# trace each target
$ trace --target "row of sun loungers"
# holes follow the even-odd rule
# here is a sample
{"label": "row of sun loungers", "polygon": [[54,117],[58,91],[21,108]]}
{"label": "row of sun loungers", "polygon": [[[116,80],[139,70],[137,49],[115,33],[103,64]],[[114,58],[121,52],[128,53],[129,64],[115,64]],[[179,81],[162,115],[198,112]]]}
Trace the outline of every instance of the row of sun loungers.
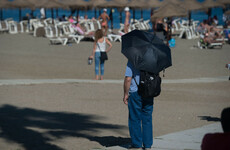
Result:
{"label": "row of sun loungers", "polygon": [[[82,28],[84,28],[85,32],[86,33],[82,34],[78,33],[72,24],[71,24],[67,21],[61,22],[55,19],[48,18],[44,20],[38,19],[30,19],[30,21],[20,21],[19,23],[10,19],[5,20],[0,22],[0,32],[7,32],[11,34],[24,33],[24,32],[31,33],[33,36],[38,37],[47,37],[50,41],[51,44],[54,44],[59,43],[63,45],[65,45],[69,42],[75,41],[78,45],[82,39],[86,38],[90,38],[94,40],[94,37],[92,33],[96,31],[97,29],[101,29],[101,25],[99,20],[82,20],[79,22]],[[130,28],[129,30],[131,31],[136,29],[141,30],[147,30],[151,29],[150,25],[149,24],[149,20],[133,20],[132,18]],[[123,30],[124,28],[124,24],[121,24],[121,28],[119,29],[118,33],[114,33],[111,31],[107,36],[110,41],[117,41],[121,42],[121,37],[124,33]]]}

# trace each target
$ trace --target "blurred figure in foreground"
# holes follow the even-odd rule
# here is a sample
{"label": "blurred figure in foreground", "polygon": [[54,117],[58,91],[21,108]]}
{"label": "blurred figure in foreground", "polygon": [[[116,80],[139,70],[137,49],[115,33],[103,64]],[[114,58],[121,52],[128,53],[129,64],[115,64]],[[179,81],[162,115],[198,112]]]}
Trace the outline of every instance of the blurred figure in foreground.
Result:
{"label": "blurred figure in foreground", "polygon": [[214,133],[206,134],[203,139],[201,147],[201,150],[230,150],[230,107],[228,107],[223,110],[221,114],[221,123],[224,133]]}

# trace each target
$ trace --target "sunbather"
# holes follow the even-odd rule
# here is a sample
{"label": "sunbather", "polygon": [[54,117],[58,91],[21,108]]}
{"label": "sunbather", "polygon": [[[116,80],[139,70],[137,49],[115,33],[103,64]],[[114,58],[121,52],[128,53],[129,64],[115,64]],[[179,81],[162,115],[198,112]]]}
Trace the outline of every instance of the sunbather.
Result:
{"label": "sunbather", "polygon": [[72,25],[73,29],[79,34],[82,35],[86,35],[93,36],[94,34],[94,32],[92,32],[86,33],[85,29],[79,24],[81,23],[76,23]]}
{"label": "sunbather", "polygon": [[[210,31],[209,32],[205,34],[204,41],[204,42],[209,44],[218,42],[222,42],[223,44],[224,41],[222,35],[218,32],[214,30],[214,27],[210,27]],[[221,39],[219,40],[217,42],[217,39]]]}

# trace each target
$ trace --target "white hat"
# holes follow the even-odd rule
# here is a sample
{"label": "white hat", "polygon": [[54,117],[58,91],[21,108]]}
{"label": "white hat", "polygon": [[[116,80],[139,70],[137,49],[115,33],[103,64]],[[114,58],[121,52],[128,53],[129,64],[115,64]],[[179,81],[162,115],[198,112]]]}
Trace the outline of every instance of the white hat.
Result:
{"label": "white hat", "polygon": [[124,7],[126,8],[123,10],[128,11],[130,10],[129,7]]}
{"label": "white hat", "polygon": [[107,12],[107,9],[105,8],[102,10],[105,12]]}

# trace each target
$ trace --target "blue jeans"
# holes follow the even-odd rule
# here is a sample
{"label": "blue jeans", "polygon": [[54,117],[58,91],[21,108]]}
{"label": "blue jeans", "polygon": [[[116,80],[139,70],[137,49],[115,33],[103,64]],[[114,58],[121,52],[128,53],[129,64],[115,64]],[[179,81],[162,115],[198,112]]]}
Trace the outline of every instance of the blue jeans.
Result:
{"label": "blue jeans", "polygon": [[95,74],[98,75],[99,75],[99,68],[100,66],[100,70],[102,77],[104,74],[104,61],[101,61],[100,58],[100,52],[95,52]]}
{"label": "blue jeans", "polygon": [[134,93],[130,93],[129,100],[128,99],[129,117],[129,130],[132,142],[132,146],[135,147],[139,148],[143,146],[142,145],[146,148],[151,148],[153,141],[153,127],[152,122],[153,102],[153,98],[141,98],[137,92],[132,92]]}

